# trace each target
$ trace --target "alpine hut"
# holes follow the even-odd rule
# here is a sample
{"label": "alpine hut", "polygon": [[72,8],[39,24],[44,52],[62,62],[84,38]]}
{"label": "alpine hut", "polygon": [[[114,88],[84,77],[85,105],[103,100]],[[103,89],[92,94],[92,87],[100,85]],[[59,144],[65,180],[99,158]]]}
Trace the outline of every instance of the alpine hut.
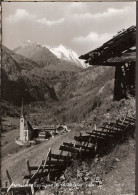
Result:
{"label": "alpine hut", "polygon": [[127,98],[130,95],[134,96],[135,94],[135,75],[136,55],[136,26],[132,26],[126,30],[124,29],[121,31],[111,39],[105,43],[100,47],[83,55],[82,55],[78,58],[85,60],[86,63],[89,63],[89,65],[106,66],[115,66],[115,73],[114,94],[114,100],[119,100],[123,98]]}

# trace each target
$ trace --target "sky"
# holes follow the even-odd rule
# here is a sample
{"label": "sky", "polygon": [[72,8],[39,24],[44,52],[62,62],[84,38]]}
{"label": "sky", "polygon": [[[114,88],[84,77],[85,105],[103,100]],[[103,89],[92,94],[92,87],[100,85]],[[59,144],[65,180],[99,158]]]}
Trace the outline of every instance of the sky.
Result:
{"label": "sky", "polygon": [[48,45],[52,47],[56,47],[61,44],[75,51],[80,55],[88,52],[98,47],[111,38],[121,30],[129,27],[136,24],[136,2],[70,2],[2,2],[2,43],[9,48],[13,49],[23,44],[26,40],[30,40],[33,42],[38,42],[44,45]]}

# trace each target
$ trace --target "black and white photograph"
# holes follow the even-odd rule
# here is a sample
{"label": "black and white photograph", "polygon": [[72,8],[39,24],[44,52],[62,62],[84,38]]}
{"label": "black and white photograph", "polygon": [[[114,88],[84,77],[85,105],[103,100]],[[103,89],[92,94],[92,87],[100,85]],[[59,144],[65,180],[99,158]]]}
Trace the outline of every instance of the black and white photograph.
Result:
{"label": "black and white photograph", "polygon": [[1,44],[1,122],[2,126],[1,137],[1,195],[135,195],[135,159],[136,135],[135,131],[136,109],[136,2],[39,2],[5,2],[1,4],[2,39]]}

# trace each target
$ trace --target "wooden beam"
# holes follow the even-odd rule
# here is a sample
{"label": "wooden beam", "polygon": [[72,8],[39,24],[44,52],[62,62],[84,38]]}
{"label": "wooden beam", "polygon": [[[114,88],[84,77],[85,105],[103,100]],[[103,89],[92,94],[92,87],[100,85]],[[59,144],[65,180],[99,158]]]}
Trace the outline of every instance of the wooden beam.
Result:
{"label": "wooden beam", "polygon": [[106,136],[107,135],[110,137],[115,137],[112,135],[107,133],[101,132],[93,132],[93,135],[96,135],[104,138],[105,140]]}
{"label": "wooden beam", "polygon": [[[37,178],[38,179],[40,179],[48,176],[49,172],[47,171],[43,171],[45,172],[40,172],[36,174],[34,180]],[[22,178],[25,179],[32,179],[30,178],[34,175],[29,176],[31,175],[26,175]],[[54,169],[56,170],[50,170],[50,174],[51,172],[52,174],[57,172],[59,170]]]}
{"label": "wooden beam", "polygon": [[105,128],[109,130],[109,132],[113,132],[117,134],[119,134],[123,132],[122,128],[121,130],[120,128],[119,130],[114,128],[112,129],[109,128],[110,129],[107,128]]}
{"label": "wooden beam", "polygon": [[44,170],[47,162],[47,160],[49,156],[49,154],[51,150],[51,148],[49,148],[49,150],[47,154],[44,162],[42,172]]}
{"label": "wooden beam", "polygon": [[39,164],[37,171],[33,174],[28,182],[28,184],[29,184],[35,181],[35,179],[36,179],[40,169],[43,164],[43,159],[40,165]]}
{"label": "wooden beam", "polygon": [[120,128],[119,129],[116,127],[111,127],[113,126],[109,127],[100,127],[102,128],[109,131],[114,131],[119,132],[123,130]]}
{"label": "wooden beam", "polygon": [[[51,158],[65,160],[67,160],[67,156],[58,154],[52,154],[51,152],[50,156],[51,154]],[[64,144],[64,143],[63,142],[63,144]],[[70,158],[71,158],[71,157],[70,156]]]}
{"label": "wooden beam", "polygon": [[127,61],[131,60],[131,58],[136,61],[136,55],[132,55],[132,57],[129,52],[129,54],[122,54],[123,51],[127,50],[134,46],[136,46],[136,27],[133,26],[131,27],[120,34],[118,34],[111,39],[107,42],[105,43],[100,47],[86,54],[79,57],[81,59],[85,59],[89,64],[96,65],[103,65],[104,63],[106,64],[108,59],[112,58],[120,58],[121,53],[122,55],[124,55],[125,56],[121,59],[116,59],[120,64],[120,61],[124,60],[124,57]]}
{"label": "wooden beam", "polygon": [[25,186],[18,187],[18,186],[11,185],[11,186],[8,187],[10,188],[1,188],[1,192],[6,192],[7,195],[7,192],[10,192],[14,190],[14,195],[17,193],[19,194],[24,192],[25,195],[26,191],[31,195],[34,195],[34,189],[33,185]]}
{"label": "wooden beam", "polygon": [[129,123],[128,121],[124,121],[120,119],[121,120],[116,120],[117,124],[121,125],[125,127],[126,127],[130,124]]}
{"label": "wooden beam", "polygon": [[[39,169],[38,168],[38,166],[31,166],[30,169],[31,171]],[[56,168],[57,166],[57,168],[61,166],[59,165],[51,165],[50,164],[51,168]],[[46,165],[44,169],[44,170],[48,169],[49,165]],[[40,168],[40,170],[43,169],[43,164]]]}
{"label": "wooden beam", "polygon": [[135,121],[137,120],[133,117],[126,116],[126,118],[130,119],[134,121]]}
{"label": "wooden beam", "polygon": [[84,142],[88,142],[88,141],[91,143],[95,143],[93,142],[97,139],[102,140],[105,138],[97,137],[98,138],[94,137],[89,141],[89,139],[90,138],[80,137],[75,136],[74,139],[77,141]]}
{"label": "wooden beam", "polygon": [[134,123],[135,125],[135,121],[131,119],[127,118],[124,120],[130,123]]}
{"label": "wooden beam", "polygon": [[42,177],[46,177],[48,174],[48,172],[44,171],[46,172],[37,172],[30,177],[30,175],[26,176],[24,176],[24,179],[29,179],[29,184],[34,183],[34,182],[36,179],[40,179]]}
{"label": "wooden beam", "polygon": [[[74,147],[74,144],[73,143],[69,143],[63,142],[63,145],[71,147]],[[75,146],[76,148],[80,148],[81,145],[76,144]]]}
{"label": "wooden beam", "polygon": [[110,135],[114,135],[120,133],[120,131],[113,131],[113,133],[111,128],[111,131],[106,132],[96,131],[93,133],[97,133],[103,135],[108,135],[106,134]]}
{"label": "wooden beam", "polygon": [[61,145],[59,149],[60,150],[61,150],[73,153],[78,153],[79,151],[79,149],[78,148],[74,148],[62,145]]}
{"label": "wooden beam", "polygon": [[15,195],[13,194],[14,190],[13,188],[11,191],[11,189],[13,185],[13,183],[11,183],[11,184],[8,188],[5,195],[8,195],[9,192],[11,192],[11,195]]}
{"label": "wooden beam", "polygon": [[[79,145],[75,145],[75,149],[76,148],[80,149],[81,148],[85,150],[91,150],[95,147],[91,147]],[[73,147],[73,144],[71,143],[65,143],[65,142],[62,144],[70,147]]]}
{"label": "wooden beam", "polygon": [[60,159],[59,161],[55,160],[49,160],[47,161],[47,165],[55,165],[62,164],[62,166],[65,162],[65,161]]}
{"label": "wooden beam", "polygon": [[[104,128],[116,129],[115,128],[117,129],[115,130],[123,130],[121,129],[126,127],[126,126],[122,124],[116,123],[112,123],[112,122],[106,125],[108,126]],[[101,128],[103,128],[102,126]]]}

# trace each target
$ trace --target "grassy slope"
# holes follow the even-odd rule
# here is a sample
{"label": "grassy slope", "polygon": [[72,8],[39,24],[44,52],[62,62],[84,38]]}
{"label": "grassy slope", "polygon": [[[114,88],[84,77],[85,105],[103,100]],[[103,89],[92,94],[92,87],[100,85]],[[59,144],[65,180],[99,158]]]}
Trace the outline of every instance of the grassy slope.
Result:
{"label": "grassy slope", "polygon": [[[103,175],[103,186],[102,188],[95,191],[95,194],[100,194],[104,195],[109,194],[109,195],[128,194],[135,194],[135,142],[134,140],[130,140],[127,142],[120,146],[117,146],[114,151],[103,159],[106,163],[107,165],[109,164],[109,169],[113,169],[107,175]],[[116,158],[119,159],[119,162],[116,162],[113,167],[110,167],[111,166],[111,162]],[[101,169],[103,170],[106,168],[103,166],[101,166]]]}
{"label": "grassy slope", "polygon": [[[76,184],[78,186],[71,187],[61,187],[47,188],[49,189],[43,192],[42,191],[37,193],[37,195],[42,195],[47,193],[52,194],[60,194],[65,195],[70,194],[81,195],[79,194],[86,195],[125,195],[130,194],[134,195],[135,193],[135,141],[131,139],[121,145],[117,145],[115,149],[109,154],[101,158],[95,158],[94,161],[80,162],[75,162],[73,167],[69,168],[66,174],[66,177],[69,178],[68,181],[58,181],[58,184],[64,186],[64,185],[69,183]],[[102,181],[102,185],[97,187],[91,185],[95,178],[98,178],[99,181]],[[83,178],[88,178],[88,181],[85,181],[78,177],[78,173],[83,175]],[[82,187],[77,187],[80,185],[82,185]]]}
{"label": "grassy slope", "polygon": [[6,175],[5,170],[8,169],[10,173],[12,178],[13,178],[14,182],[22,182],[22,179],[25,174],[29,174],[27,172],[26,163],[26,159],[29,159],[31,165],[38,165],[40,164],[42,159],[45,159],[47,153],[49,148],[52,148],[53,153],[59,153],[58,147],[65,141],[69,142],[69,141],[73,140],[74,134],[76,132],[69,132],[67,134],[55,137],[55,138],[41,144],[33,146],[29,148],[26,148],[22,150],[17,153],[13,154],[14,155],[4,157],[2,161],[2,182],[4,183],[7,179]]}
{"label": "grassy slope", "polygon": [[[27,173],[26,164],[25,165],[26,159],[30,159],[30,164],[36,165],[35,164],[39,165],[42,159],[44,159],[48,151],[48,148],[52,147],[53,153],[59,153],[58,147],[64,142],[66,142],[73,141],[74,135],[78,134],[80,130],[79,126],[75,126],[77,127],[72,128],[71,127],[72,131],[64,135],[58,136],[53,139],[52,139],[47,142],[36,145],[29,148],[26,148],[10,156],[5,156],[2,161],[2,179],[3,183],[6,179],[6,177],[5,170],[8,169],[15,182],[21,182],[22,180],[22,176],[26,174]],[[115,119],[113,118],[121,117],[121,115],[126,113],[126,111],[130,114],[128,115],[134,114],[135,108],[135,100],[131,99],[131,100],[124,101],[124,103],[121,101],[117,103],[116,102],[116,107],[115,105],[111,107],[110,113],[111,115],[113,121]],[[123,146],[118,147],[113,153],[109,154],[109,158],[105,158],[109,164],[110,167],[111,163],[108,162],[110,161],[112,157],[122,158],[123,158],[121,162],[126,159],[125,156],[127,157],[128,155],[128,165],[125,163],[128,166],[130,161],[129,155],[133,154],[133,159],[134,157],[134,143],[130,142],[132,143],[131,145],[127,144]],[[103,163],[103,168],[101,166],[100,171],[102,168],[104,171],[104,165]],[[130,162],[133,166],[133,162],[134,161]],[[133,171],[133,167],[131,167],[132,172]],[[126,171],[128,168],[128,167],[127,168],[126,166]],[[117,155],[121,155],[119,156],[117,157]],[[119,167],[123,166],[123,164]],[[22,164],[22,169],[21,167]],[[133,176],[132,179],[133,181]]]}

